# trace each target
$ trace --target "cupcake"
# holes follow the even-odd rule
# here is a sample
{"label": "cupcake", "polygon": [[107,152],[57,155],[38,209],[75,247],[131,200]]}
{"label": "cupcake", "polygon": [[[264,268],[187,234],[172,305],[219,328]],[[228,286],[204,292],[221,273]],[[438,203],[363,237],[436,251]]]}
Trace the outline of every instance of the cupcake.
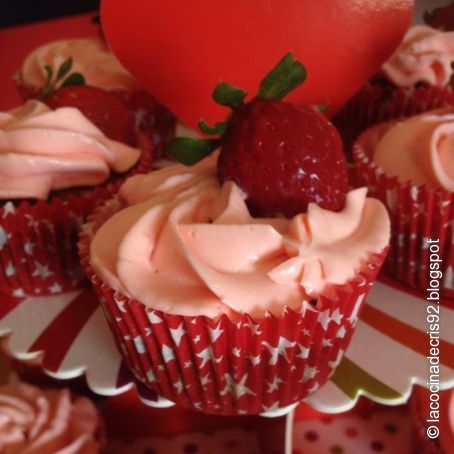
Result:
{"label": "cupcake", "polygon": [[436,394],[436,401],[432,400],[429,390],[418,387],[414,389],[410,402],[413,437],[412,438],[413,452],[420,454],[450,454],[454,445],[454,393],[452,390],[442,391]]}
{"label": "cupcake", "polygon": [[16,296],[53,294],[79,287],[83,275],[79,263],[76,244],[79,227],[96,206],[114,194],[125,177],[134,173],[149,171],[151,156],[151,145],[144,134],[137,130],[137,147],[110,139],[77,108],[63,107],[53,110],[40,101],[31,100],[22,106],[0,115],[0,293]]}
{"label": "cupcake", "polygon": [[133,117],[136,127],[147,133],[152,140],[155,147],[156,158],[161,155],[168,140],[173,136],[175,127],[175,118],[167,109],[156,101],[121,65],[108,48],[106,43],[101,38],[88,38],[84,39],[73,39],[50,42],[35,49],[26,57],[20,69],[15,76],[16,84],[24,100],[42,95],[51,74],[51,79],[59,83],[63,82],[63,78],[57,81],[59,72],[68,61],[72,61],[72,70],[77,74],[82,75],[87,85],[99,88],[114,93],[125,103]]}
{"label": "cupcake", "polygon": [[454,107],[424,113],[407,119],[377,125],[364,132],[358,139],[353,148],[358,182],[367,185],[371,195],[380,199],[386,206],[390,215],[392,228],[391,245],[385,268],[390,275],[421,291],[436,290],[433,280],[438,281],[441,295],[451,298],[454,294],[454,253],[453,246],[454,188]]}
{"label": "cupcake", "polygon": [[0,451],[4,453],[26,453],[53,454],[57,453],[74,454],[96,454],[102,452],[103,440],[103,431],[100,418],[94,405],[87,398],[72,396],[69,390],[45,390],[26,384],[19,383],[0,386],[0,417],[2,422],[0,430]]}
{"label": "cupcake", "polygon": [[304,67],[289,53],[265,79],[256,98],[244,104],[245,93],[223,82],[215,89],[214,98],[233,108],[227,120],[212,128],[202,122],[201,129],[219,137],[211,139],[178,138],[171,142],[170,153],[190,166],[176,164],[144,176],[131,177],[121,188],[118,196],[107,202],[92,215],[81,236],[80,249],[83,266],[99,297],[126,362],[137,378],[161,395],[183,406],[217,414],[253,414],[280,410],[300,401],[327,381],[348,345],[363,301],[381,265],[389,239],[389,219],[384,207],[378,200],[366,198],[366,188],[348,192],[346,165],[337,131],[316,108],[285,103],[280,99],[304,79]]}
{"label": "cupcake", "polygon": [[379,74],[348,103],[344,106],[334,118],[333,122],[339,130],[343,138],[346,151],[350,153],[352,144],[359,134],[373,125],[401,117],[405,117],[443,107],[454,105],[454,95],[450,86],[453,73],[452,64],[454,60],[454,32],[446,32],[422,25],[414,25],[408,30],[402,42],[390,59],[384,63]]}

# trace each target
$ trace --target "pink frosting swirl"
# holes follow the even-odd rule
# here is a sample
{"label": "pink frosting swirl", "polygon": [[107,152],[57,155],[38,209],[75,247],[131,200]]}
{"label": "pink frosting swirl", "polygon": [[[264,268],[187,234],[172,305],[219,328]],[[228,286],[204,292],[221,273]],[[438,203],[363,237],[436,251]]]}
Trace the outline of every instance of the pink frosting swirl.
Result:
{"label": "pink frosting swirl", "polygon": [[390,58],[382,67],[384,74],[396,85],[404,87],[409,87],[414,85],[419,82],[425,82],[431,85],[444,87],[448,84],[453,73],[451,65],[454,60],[454,32],[443,32],[427,26],[412,26],[407,32],[400,45],[395,52]]}
{"label": "pink frosting swirl", "polygon": [[45,84],[47,76],[44,68],[47,64],[52,68],[55,75],[62,63],[69,57],[73,57],[73,66],[72,71],[82,73],[88,85],[108,90],[128,90],[138,87],[139,83],[135,80],[119,62],[101,39],[89,38],[85,39],[78,39],[64,40],[51,42],[39,47],[30,53],[24,61],[20,73],[20,77],[25,84],[41,89]]}
{"label": "pink frosting swirl", "polygon": [[66,107],[52,110],[43,103],[35,100],[30,100],[25,105],[5,113],[0,112],[0,199],[29,198],[46,199],[51,191],[84,186],[95,186],[107,180],[111,171],[124,172],[133,167],[140,157],[140,150],[108,138],[76,108]]}
{"label": "pink frosting swirl", "polygon": [[454,108],[447,108],[424,113],[399,122],[387,131],[378,142],[374,151],[373,161],[384,169],[389,175],[397,177],[403,183],[408,181],[416,185],[425,185],[431,188],[442,188],[448,191],[454,191]]}
{"label": "pink frosting swirl", "polygon": [[0,387],[0,451],[5,454],[95,454],[100,452],[100,444],[96,437],[99,426],[99,418],[95,407],[88,399],[81,397],[75,398],[72,402],[69,390],[43,390],[27,384],[13,384]]}
{"label": "pink frosting swirl", "polygon": [[139,300],[149,307],[178,315],[217,317],[221,314],[247,313],[254,317],[263,317],[267,311],[281,316],[284,306],[299,309],[303,302],[318,296],[332,284],[345,284],[362,268],[373,253],[380,253],[389,241],[389,219],[385,208],[378,200],[366,198],[366,189],[349,192],[344,210],[337,213],[322,209],[314,204],[309,206],[308,212],[290,219],[278,218],[268,219],[252,217],[247,208],[244,195],[232,181],[221,185],[216,176],[216,155],[191,168],[175,165],[150,174],[129,179],[120,190],[124,207],[100,227],[92,240],[90,254],[92,267],[111,287]]}

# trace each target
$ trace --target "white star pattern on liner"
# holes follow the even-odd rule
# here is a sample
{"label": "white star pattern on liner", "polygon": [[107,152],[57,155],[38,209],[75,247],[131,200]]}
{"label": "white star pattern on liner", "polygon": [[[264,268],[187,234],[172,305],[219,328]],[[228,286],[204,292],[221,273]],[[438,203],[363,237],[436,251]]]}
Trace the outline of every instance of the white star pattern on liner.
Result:
{"label": "white star pattern on liner", "polygon": [[343,318],[343,314],[340,312],[339,308],[335,308],[337,309],[331,314],[331,318],[335,323],[339,325],[341,322]]}
{"label": "white star pattern on liner", "polygon": [[319,372],[319,370],[315,367],[311,367],[307,365],[304,370],[304,372],[301,382],[304,383],[314,378]]}
{"label": "white star pattern on liner", "polygon": [[197,323],[197,319],[195,318],[193,318],[190,322],[190,323],[195,325]]}
{"label": "white star pattern on liner", "polygon": [[192,362],[190,361],[186,361],[184,364],[184,369],[190,368],[192,366]]}
{"label": "white star pattern on liner", "polygon": [[251,362],[253,367],[254,367],[259,364],[260,364],[260,355],[254,356],[250,355],[247,357]]}
{"label": "white star pattern on liner", "polygon": [[336,338],[344,338],[346,333],[346,330],[344,326],[341,326],[338,331],[336,335]]}
{"label": "white star pattern on liner", "polygon": [[54,272],[50,271],[48,265],[43,265],[38,262],[37,260],[34,261],[35,269],[32,275],[33,277],[37,277],[38,276],[44,279],[54,274]]}
{"label": "white star pattern on liner", "polygon": [[202,408],[202,404],[199,402],[195,402],[192,404],[196,409],[201,410]]}
{"label": "white star pattern on liner", "polygon": [[302,345],[298,343],[297,345],[300,350],[298,354],[297,353],[296,358],[303,359],[304,359],[308,358],[310,350],[310,348],[306,348],[302,346]]}
{"label": "white star pattern on liner", "polygon": [[57,294],[62,292],[62,288],[61,285],[57,282],[51,286],[49,287],[49,291],[53,294]]}
{"label": "white star pattern on liner", "polygon": [[295,346],[296,342],[291,342],[287,339],[281,336],[276,347],[271,346],[268,342],[261,342],[267,348],[271,355],[269,362],[270,365],[276,365],[278,360],[278,355],[282,355],[288,363],[289,361],[286,351],[287,348],[291,348]]}
{"label": "white star pattern on liner", "polygon": [[158,316],[154,310],[147,310],[146,313],[149,320],[151,324],[158,324],[163,322],[162,318]]}
{"label": "white star pattern on liner", "polygon": [[162,355],[165,363],[167,363],[173,360],[175,360],[175,356],[172,348],[165,345],[163,345],[162,348]]}
{"label": "white star pattern on liner", "polygon": [[146,377],[148,382],[152,382],[156,381],[156,378],[154,373],[152,369],[151,369],[146,372]]}
{"label": "white star pattern on liner", "polygon": [[218,325],[215,329],[212,329],[210,326],[209,329],[210,337],[212,342],[215,343],[220,336],[221,336],[224,331],[225,330],[220,329],[220,323],[221,325],[220,321]]}
{"label": "white star pattern on liner", "polygon": [[318,382],[314,382],[314,383],[308,391],[309,394],[313,393],[319,389],[320,388],[320,384]]}
{"label": "white star pattern on liner", "polygon": [[3,227],[1,225],[0,227],[0,250],[4,249],[3,248],[8,242],[11,236],[11,234],[7,234]]}
{"label": "white star pattern on liner", "polygon": [[139,335],[133,338],[133,340],[134,344],[136,349],[139,354],[143,354],[146,353],[146,350],[142,337]]}
{"label": "white star pattern on liner", "polygon": [[[149,327],[145,327],[145,336],[147,337],[151,335],[152,331],[153,330]],[[117,321],[121,321],[121,317],[120,319],[117,319]]]}
{"label": "white star pattern on liner", "polygon": [[196,352],[196,356],[202,360],[200,367],[204,367],[209,360],[213,361],[219,364],[223,357],[222,355],[218,358],[215,357],[211,346],[209,346],[206,348],[197,354]]}
{"label": "white star pattern on liner", "polygon": [[40,224],[40,222],[36,220],[35,219],[33,216],[27,214],[26,216],[25,214],[26,219],[28,219],[28,226],[29,228],[33,228],[35,231],[39,229],[38,228]]}
{"label": "white star pattern on liner", "polygon": [[247,387],[245,385],[248,375],[246,372],[237,384],[233,378],[230,374],[227,373],[223,375],[226,382],[226,385],[223,390],[220,391],[220,396],[224,396],[231,393],[235,397],[236,401],[244,395],[250,395],[255,396],[256,394],[251,390]]}
{"label": "white star pattern on liner", "polygon": [[333,361],[328,362],[328,366],[334,369],[335,368],[338,366],[342,359],[344,351],[342,350],[343,349],[339,350],[338,354],[335,360]]}
{"label": "white star pattern on liner", "polygon": [[163,371],[165,371],[165,367],[162,365],[158,365],[158,370],[162,372]]}
{"label": "white star pattern on liner", "polygon": [[175,329],[170,328],[169,330],[172,338],[177,346],[178,347],[181,341],[182,335],[183,337],[186,333],[183,327],[183,322],[181,322],[179,326]]}
{"label": "white star pattern on liner", "polygon": [[234,347],[232,350],[232,352],[233,356],[240,357],[241,355],[241,348],[237,347]]}
{"label": "white star pattern on liner", "polygon": [[24,244],[24,250],[27,255],[33,255],[33,250],[36,246],[36,243],[34,243],[29,240]]}
{"label": "white star pattern on liner", "polygon": [[211,381],[209,375],[210,374],[206,374],[206,375],[201,377],[200,381],[201,381],[202,386],[206,386],[207,384],[211,383]]}
{"label": "white star pattern on liner", "polygon": [[305,329],[302,330],[303,336],[309,336],[311,334],[309,330]]}
{"label": "white star pattern on liner", "polygon": [[286,383],[282,380],[276,375],[273,380],[272,382],[266,382],[268,386],[268,388],[267,393],[271,393],[276,390],[278,390],[280,382],[281,383]]}
{"label": "white star pattern on liner", "polygon": [[118,299],[114,297],[114,300],[120,312],[126,313],[127,312],[125,308],[124,309],[125,303],[123,300]]}
{"label": "white star pattern on liner", "polygon": [[16,297],[25,297],[26,295],[23,289],[22,288],[18,288],[13,290],[13,296]]}
{"label": "white star pattern on liner", "polygon": [[201,340],[201,336],[199,334],[195,336],[194,340],[194,344],[196,344]]}
{"label": "white star pattern on liner", "polygon": [[324,330],[327,330],[329,323],[331,320],[330,316],[329,315],[329,310],[327,309],[324,311],[319,313],[318,320],[318,321],[322,326]]}
{"label": "white star pattern on liner", "polygon": [[15,213],[15,208],[13,203],[12,202],[8,202],[4,205],[3,210],[3,218],[6,218],[9,214],[14,215]]}
{"label": "white star pattern on liner", "polygon": [[261,335],[262,333],[261,329],[260,331],[260,326],[255,324],[252,321],[248,321],[250,322],[244,324],[243,327],[246,327],[250,329],[252,334],[255,335]]}
{"label": "white star pattern on liner", "polygon": [[291,368],[289,369],[293,372],[299,368],[294,364],[292,364]]}
{"label": "white star pattern on liner", "polygon": [[365,297],[365,294],[363,294],[359,296],[356,302],[353,310],[348,320],[352,324],[356,323],[358,317],[358,313],[361,305]]}
{"label": "white star pattern on liner", "polygon": [[323,339],[322,342],[322,347],[331,347],[333,346],[332,341],[331,339]]}
{"label": "white star pattern on liner", "polygon": [[178,393],[182,393],[183,387],[184,386],[182,380],[180,379],[174,383],[173,384],[173,385],[177,390]]}
{"label": "white star pattern on liner", "polygon": [[10,277],[16,275],[16,269],[12,263],[13,262],[9,262],[6,268],[5,269],[5,273],[7,277]]}
{"label": "white star pattern on liner", "polygon": [[268,412],[277,410],[279,407],[280,402],[278,401],[277,401],[272,404],[272,405],[268,407],[264,405],[262,405],[262,408],[264,412]]}

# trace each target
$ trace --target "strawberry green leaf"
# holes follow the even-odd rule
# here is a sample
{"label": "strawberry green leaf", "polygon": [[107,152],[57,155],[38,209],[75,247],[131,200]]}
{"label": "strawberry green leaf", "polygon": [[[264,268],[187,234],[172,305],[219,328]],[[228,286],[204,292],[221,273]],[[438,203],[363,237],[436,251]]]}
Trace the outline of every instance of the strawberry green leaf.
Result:
{"label": "strawberry green leaf", "polygon": [[219,146],[219,140],[197,139],[193,139],[189,137],[176,137],[171,140],[167,146],[167,152],[179,162],[187,166],[191,166],[197,163],[210,154]]}
{"label": "strawberry green leaf", "polygon": [[66,74],[68,74],[71,69],[73,65],[73,59],[70,57],[62,63],[58,71],[56,81],[60,81]]}
{"label": "strawberry green leaf", "polygon": [[220,136],[224,134],[227,129],[228,122],[218,122],[213,126],[209,126],[204,120],[200,120],[199,123],[199,128],[203,133],[207,135],[211,135]]}
{"label": "strawberry green leaf", "polygon": [[49,65],[45,65],[44,68],[47,77],[46,78],[46,86],[51,83],[49,82],[51,81],[53,74],[53,70]]}
{"label": "strawberry green leaf", "polygon": [[326,102],[325,104],[319,104],[314,106],[319,112],[324,113],[328,110],[329,106]]}
{"label": "strawberry green leaf", "polygon": [[229,107],[232,109],[235,109],[241,106],[245,97],[247,96],[247,92],[244,91],[227,83],[223,82],[219,82],[212,94],[213,98],[218,104]]}
{"label": "strawberry green leaf", "polygon": [[281,99],[283,98],[294,89],[303,83],[307,76],[307,71],[304,65],[300,61],[294,60],[293,53],[289,53],[280,60],[280,61],[268,74],[261,82],[259,92],[257,97],[262,99],[275,100]]}
{"label": "strawberry green leaf", "polygon": [[78,85],[85,85],[85,80],[82,74],[78,73],[73,73],[67,77],[62,84],[61,87],[73,86]]}

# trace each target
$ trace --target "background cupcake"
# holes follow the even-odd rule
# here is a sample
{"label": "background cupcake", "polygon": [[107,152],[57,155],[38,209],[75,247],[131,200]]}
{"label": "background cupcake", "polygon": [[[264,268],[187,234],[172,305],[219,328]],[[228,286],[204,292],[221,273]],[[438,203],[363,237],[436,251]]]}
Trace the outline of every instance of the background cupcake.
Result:
{"label": "background cupcake", "polygon": [[83,275],[79,263],[76,246],[79,228],[93,208],[115,193],[124,178],[137,172],[146,172],[150,168],[151,154],[151,144],[141,132],[137,132],[137,148],[109,138],[76,108],[65,107],[52,110],[42,102],[31,100],[24,105],[11,111],[0,114],[0,226],[0,293],[16,296],[53,294],[72,289],[79,285]]}
{"label": "background cupcake", "polygon": [[454,105],[454,96],[450,84],[453,73],[452,64],[454,60],[454,32],[447,32],[421,25],[414,25],[407,32],[402,42],[395,52],[383,66],[381,72],[349,102],[344,106],[334,118],[333,122],[338,128],[342,136],[346,152],[350,156],[352,144],[359,135],[368,128],[376,124],[389,121],[395,118],[404,117],[435,109]]}
{"label": "background cupcake", "polygon": [[[454,293],[454,261],[453,238],[454,199],[454,108],[447,108],[421,114],[404,120],[374,126],[361,135],[355,144],[353,150],[359,184],[367,184],[370,195],[380,199],[386,206],[391,218],[392,228],[391,245],[385,267],[391,276],[425,292],[434,287],[431,283],[432,279],[438,280],[443,296],[452,297]],[[440,260],[437,264],[431,262],[431,254],[437,254]]]}
{"label": "background cupcake", "polygon": [[25,58],[22,66],[15,76],[18,88],[24,99],[41,96],[49,80],[49,73],[52,77],[56,78],[64,63],[72,59],[73,71],[83,76],[86,85],[106,90],[118,96],[128,108],[133,118],[135,126],[149,135],[155,147],[155,156],[160,156],[164,151],[166,142],[173,136],[175,127],[175,118],[166,108],[161,105],[123,68],[102,39],[87,38],[83,39],[60,40],[48,43],[34,50]]}
{"label": "background cupcake", "polygon": [[0,386],[0,415],[2,422],[0,430],[0,451],[8,453],[18,453],[23,452],[45,454],[53,454],[57,452],[64,452],[70,454],[97,454],[102,452],[103,440],[103,431],[100,418],[95,407],[87,398],[72,396],[69,390],[45,390],[29,385],[20,383]]}

